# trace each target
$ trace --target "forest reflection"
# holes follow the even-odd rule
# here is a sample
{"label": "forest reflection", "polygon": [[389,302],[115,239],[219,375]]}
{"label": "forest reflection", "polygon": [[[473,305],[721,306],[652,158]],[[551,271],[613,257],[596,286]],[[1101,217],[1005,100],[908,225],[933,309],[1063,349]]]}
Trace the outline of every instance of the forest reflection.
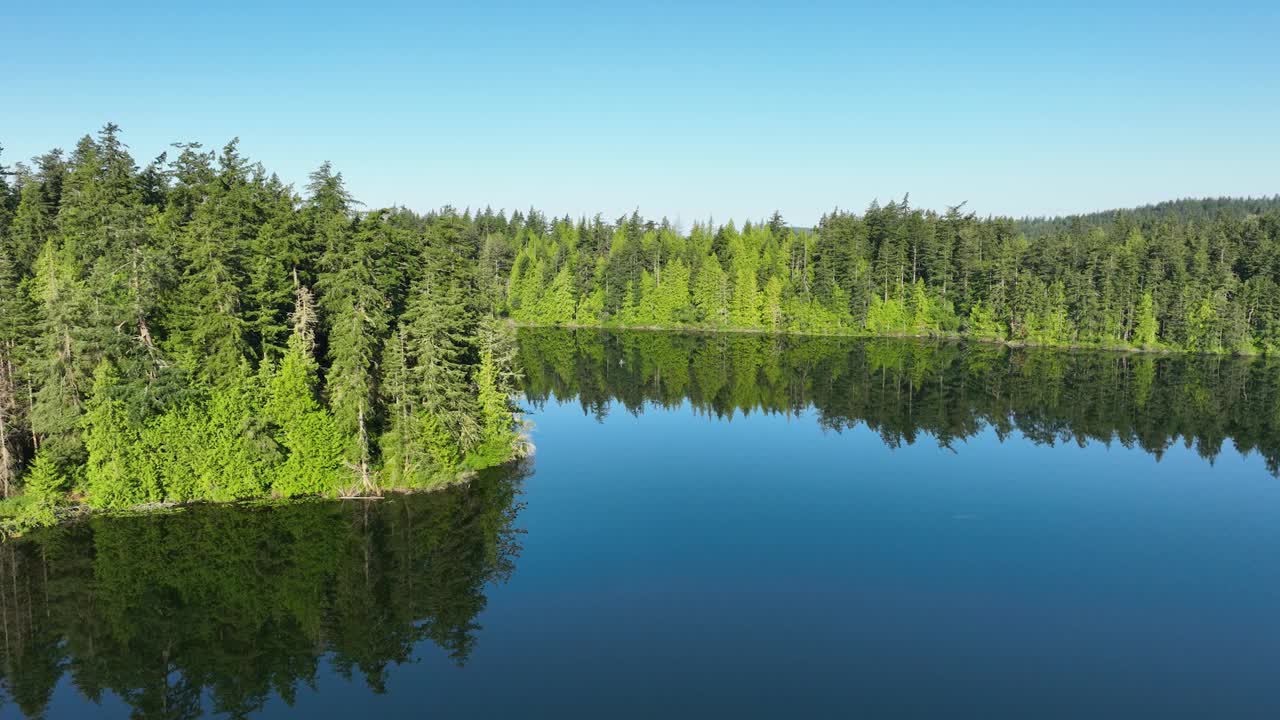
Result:
{"label": "forest reflection", "polygon": [[1174,355],[1012,348],[993,344],[891,339],[862,339],[730,333],[714,334],[522,328],[519,346],[527,400],[537,407],[552,397],[577,400],[585,411],[603,419],[616,404],[637,415],[650,403],[669,408],[689,402],[696,411],[722,418],[755,412],[798,414],[812,406],[822,427],[838,431],[866,424],[891,447],[913,444],[925,437],[947,448],[990,427],[1003,440],[1015,431],[1037,444],[1111,442],[1159,456],[1179,441],[1213,461],[1229,439],[1241,453],[1259,452],[1273,476],[1280,468],[1280,363],[1261,357]]}
{"label": "forest reflection", "polygon": [[373,502],[302,501],[275,506],[202,506],[165,514],[101,517],[36,532],[21,540],[0,545],[0,608],[4,705],[12,703],[27,717],[41,717],[64,673],[83,697],[97,703],[108,690],[123,699],[136,717],[187,718],[214,711],[239,718],[260,709],[274,695],[291,704],[302,685],[317,686],[323,660],[347,679],[362,679],[372,692],[384,692],[388,669],[422,654],[427,640],[461,666],[477,643],[477,616],[486,605],[486,586],[509,578],[521,545],[514,524],[525,465],[489,469],[467,484],[434,493],[390,496]]}

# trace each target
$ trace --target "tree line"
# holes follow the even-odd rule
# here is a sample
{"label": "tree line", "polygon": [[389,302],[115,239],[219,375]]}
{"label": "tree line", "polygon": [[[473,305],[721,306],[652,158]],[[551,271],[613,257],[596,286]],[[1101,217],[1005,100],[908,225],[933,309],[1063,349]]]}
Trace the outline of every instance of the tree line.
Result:
{"label": "tree line", "polygon": [[666,333],[554,328],[521,328],[519,342],[526,397],[535,407],[554,398],[576,400],[586,413],[604,418],[615,406],[639,415],[651,404],[676,408],[688,402],[696,411],[726,418],[758,412],[799,414],[812,408],[821,426],[836,432],[866,426],[893,448],[930,439],[944,447],[959,448],[957,443],[989,429],[1002,438],[1016,431],[1035,443],[1116,443],[1161,457],[1169,448],[1182,443],[1212,462],[1229,442],[1242,454],[1258,452],[1272,475],[1280,474],[1280,368],[1271,358],[1212,355],[1083,352],[922,339],[807,337],[737,333]]}
{"label": "tree line", "polygon": [[57,149],[0,174],[0,495],[21,495],[21,512],[46,519],[66,497],[108,509],[158,502],[356,492],[425,486],[508,460],[520,450],[514,410],[513,336],[480,292],[479,261],[482,236],[473,220],[449,208],[421,216],[399,208],[363,210],[327,162],[313,173],[302,195],[241,154],[235,139],[216,153],[189,142],[139,167],[115,127],[109,124],[94,136],[84,136],[69,154]]}
{"label": "tree line", "polygon": [[792,227],[776,213],[766,222],[695,223],[689,230],[639,216],[552,219],[538,211],[364,209],[329,164],[319,167],[301,193],[241,154],[235,140],[216,152],[188,142],[140,167],[116,128],[110,124],[66,153],[56,150],[0,171],[0,496],[22,495],[24,509],[44,517],[65,496],[105,508],[183,500],[302,495],[429,485],[509,458],[521,449],[510,397],[519,390],[508,318],[520,324],[695,328],[834,335],[959,336],[1007,343],[1228,353],[1268,353],[1280,347],[1280,199],[1191,201],[1062,219],[979,218],[961,204],[941,213],[914,208],[906,197],[856,213],[835,209],[811,229]]}
{"label": "tree line", "polygon": [[666,221],[655,223],[633,214],[610,224],[599,219],[527,222],[508,235],[509,268],[495,258],[485,269],[495,302],[522,323],[631,327],[691,327],[820,334],[961,336],[1017,344],[1251,354],[1280,349],[1280,198],[1183,202],[1135,210],[1053,220],[979,217],[957,205],[942,213],[913,208],[908,197],[857,214],[835,209],[812,230],[792,228],[776,213],[768,222],[719,225],[696,223],[687,234]]}

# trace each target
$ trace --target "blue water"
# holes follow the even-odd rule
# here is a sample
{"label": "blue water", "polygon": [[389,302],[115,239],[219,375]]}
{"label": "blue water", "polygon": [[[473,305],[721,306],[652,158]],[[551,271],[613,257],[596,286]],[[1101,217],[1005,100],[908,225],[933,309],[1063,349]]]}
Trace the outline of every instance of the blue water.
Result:
{"label": "blue water", "polygon": [[[1280,716],[1280,484],[1257,454],[1242,456],[1228,442],[1212,464],[1181,443],[1156,456],[1115,443],[1033,444],[1016,431],[1002,440],[989,427],[944,449],[928,437],[894,448],[864,426],[840,432],[821,429],[814,410],[712,417],[685,402],[666,408],[649,403],[636,415],[615,403],[603,421],[555,398],[529,409],[537,451],[519,500],[520,548],[509,580],[487,584],[473,651],[461,668],[429,640],[416,643],[413,662],[389,666],[384,693],[374,694],[358,674],[346,679],[323,659],[313,689],[302,685],[291,707],[274,693],[254,715],[264,717],[727,717],[1272,718]],[[91,705],[64,675],[48,707],[48,717],[125,717],[129,706],[112,693]]]}
{"label": "blue water", "polygon": [[870,431],[822,432],[810,418],[754,415],[723,422],[696,416],[689,408],[613,414],[601,425],[572,405],[551,403],[535,416],[539,451],[523,520],[529,533],[514,581],[491,599],[483,644],[455,687],[438,694],[459,711],[645,717],[672,714],[754,716],[844,716],[863,711],[886,715],[1013,717],[1128,715],[1204,717],[1278,716],[1280,662],[1280,572],[1278,568],[1280,487],[1256,458],[1222,457],[1214,467],[1180,447],[1158,462],[1140,452],[1099,445],[1044,447],[983,433],[949,452],[929,443],[890,450]]}

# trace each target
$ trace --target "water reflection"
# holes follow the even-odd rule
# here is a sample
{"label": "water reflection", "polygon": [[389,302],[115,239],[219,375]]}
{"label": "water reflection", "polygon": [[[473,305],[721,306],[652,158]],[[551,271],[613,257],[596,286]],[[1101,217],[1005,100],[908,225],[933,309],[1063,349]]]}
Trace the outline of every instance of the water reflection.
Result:
{"label": "water reflection", "polygon": [[372,692],[382,692],[389,667],[412,659],[420,642],[428,639],[461,665],[475,646],[487,585],[509,578],[520,547],[514,524],[524,467],[491,470],[468,484],[437,493],[389,497],[381,501],[297,503],[268,508],[208,506],[162,515],[100,518],[39,532],[24,540],[0,546],[0,606],[4,695],[27,716],[40,717],[64,673],[83,697],[96,702],[111,690],[143,717],[188,718],[210,711],[242,716],[259,709],[274,694],[291,703],[302,684],[315,685],[322,658],[347,678],[362,678]]}
{"label": "water reflection", "polygon": [[[54,696],[68,716],[82,715],[113,694],[139,717],[188,718],[210,712],[241,716],[317,700],[300,694],[319,686],[323,703],[330,668],[380,694],[396,665],[433,652],[464,665],[480,641],[487,643],[468,670],[432,687],[428,677],[414,674],[399,709],[406,716],[443,694],[486,706],[479,716],[557,711],[595,687],[594,716],[627,704],[635,717],[661,714],[657,704],[695,708],[709,696],[739,702],[731,714],[763,714],[756,672],[769,666],[773,684],[828,710],[850,701],[846,671],[813,685],[820,673],[854,666],[885,674],[888,696],[934,672],[943,706],[1005,690],[1007,677],[1032,666],[1041,678],[1062,678],[1063,695],[1028,693],[1026,706],[1044,707],[1098,681],[1081,657],[1125,658],[1135,698],[1171,678],[1230,667],[1231,673],[1204,686],[1251,701],[1254,678],[1238,667],[1269,667],[1274,647],[1266,620],[1277,586],[1264,550],[1275,545],[1265,496],[1237,485],[1232,492],[1171,492],[1132,517],[1142,485],[1096,483],[1080,508],[1034,483],[979,484],[962,506],[995,509],[977,521],[953,511],[969,484],[929,485],[929,477],[973,477],[963,464],[895,458],[893,468],[913,467],[922,492],[904,494],[870,476],[860,484],[805,482],[847,470],[847,444],[829,444],[797,473],[791,459],[739,474],[722,472],[719,462],[743,444],[761,441],[760,422],[698,457],[673,453],[648,463],[607,463],[635,442],[658,448],[689,423],[688,413],[671,413],[675,423],[582,438],[582,418],[572,409],[544,415],[545,465],[522,571],[526,595],[494,597],[484,638],[478,620],[493,586],[511,576],[522,538],[515,527],[527,465],[490,472],[449,491],[366,502],[308,502],[271,507],[199,507],[164,515],[94,518],[0,546],[0,709],[40,717]],[[520,347],[528,403],[540,407],[554,394],[601,418],[618,406],[638,415],[656,403],[725,418],[756,412],[814,415],[832,431],[866,424],[894,448],[924,440],[966,452],[960,441],[988,428],[1045,443],[1117,442],[1158,455],[1182,441],[1212,460],[1231,442],[1280,466],[1280,367],[1264,359],[1051,352],[932,342],[525,329]],[[793,636],[767,632],[779,612],[778,578],[789,578],[786,601],[812,664],[795,664]],[[665,691],[631,696],[634,678],[647,678]],[[759,492],[786,473],[796,493]],[[616,483],[583,482],[604,469]],[[1013,628],[970,637],[969,627]],[[679,635],[680,653],[659,645]],[[1113,646],[1097,639],[1142,636]],[[361,689],[354,701],[376,707]]]}
{"label": "water reflection", "polygon": [[989,426],[1002,437],[1015,430],[1037,443],[1102,441],[1140,448],[1158,457],[1174,443],[1184,442],[1212,461],[1230,439],[1242,453],[1259,452],[1273,474],[1280,472],[1280,363],[1262,358],[1047,351],[974,344],[883,339],[802,338],[743,334],[712,335],[555,329],[521,329],[519,345],[528,399],[536,406],[551,397],[577,398],[584,410],[603,418],[615,402],[638,415],[649,402],[670,408],[687,400],[699,411],[726,418],[753,411],[796,413],[813,406],[823,426],[837,431],[865,423],[890,446],[915,443],[923,433],[947,448]]}

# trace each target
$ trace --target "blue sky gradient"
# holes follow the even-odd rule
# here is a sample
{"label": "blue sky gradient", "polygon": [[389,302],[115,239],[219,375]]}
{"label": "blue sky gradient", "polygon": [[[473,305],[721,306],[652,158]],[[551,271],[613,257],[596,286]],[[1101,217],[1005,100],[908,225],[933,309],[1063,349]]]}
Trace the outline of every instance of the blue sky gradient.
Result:
{"label": "blue sky gradient", "polygon": [[834,206],[857,209],[910,192],[913,205],[940,208],[963,201],[980,214],[1054,214],[1139,204],[1185,196],[1256,195],[1280,193],[1280,3],[1073,3],[1056,9],[998,2],[969,8],[920,2],[904,8],[846,3],[458,3],[446,5],[217,3],[189,11],[176,3],[8,3],[0,12],[0,137],[6,165],[61,145],[112,121],[121,125],[136,157],[143,163],[179,140],[218,146],[239,135],[244,152],[300,187],[309,171],[327,158],[344,174],[354,195],[368,205],[538,207],[552,214],[616,216],[632,210],[682,221],[761,218],[778,208],[792,223],[809,224]]}

